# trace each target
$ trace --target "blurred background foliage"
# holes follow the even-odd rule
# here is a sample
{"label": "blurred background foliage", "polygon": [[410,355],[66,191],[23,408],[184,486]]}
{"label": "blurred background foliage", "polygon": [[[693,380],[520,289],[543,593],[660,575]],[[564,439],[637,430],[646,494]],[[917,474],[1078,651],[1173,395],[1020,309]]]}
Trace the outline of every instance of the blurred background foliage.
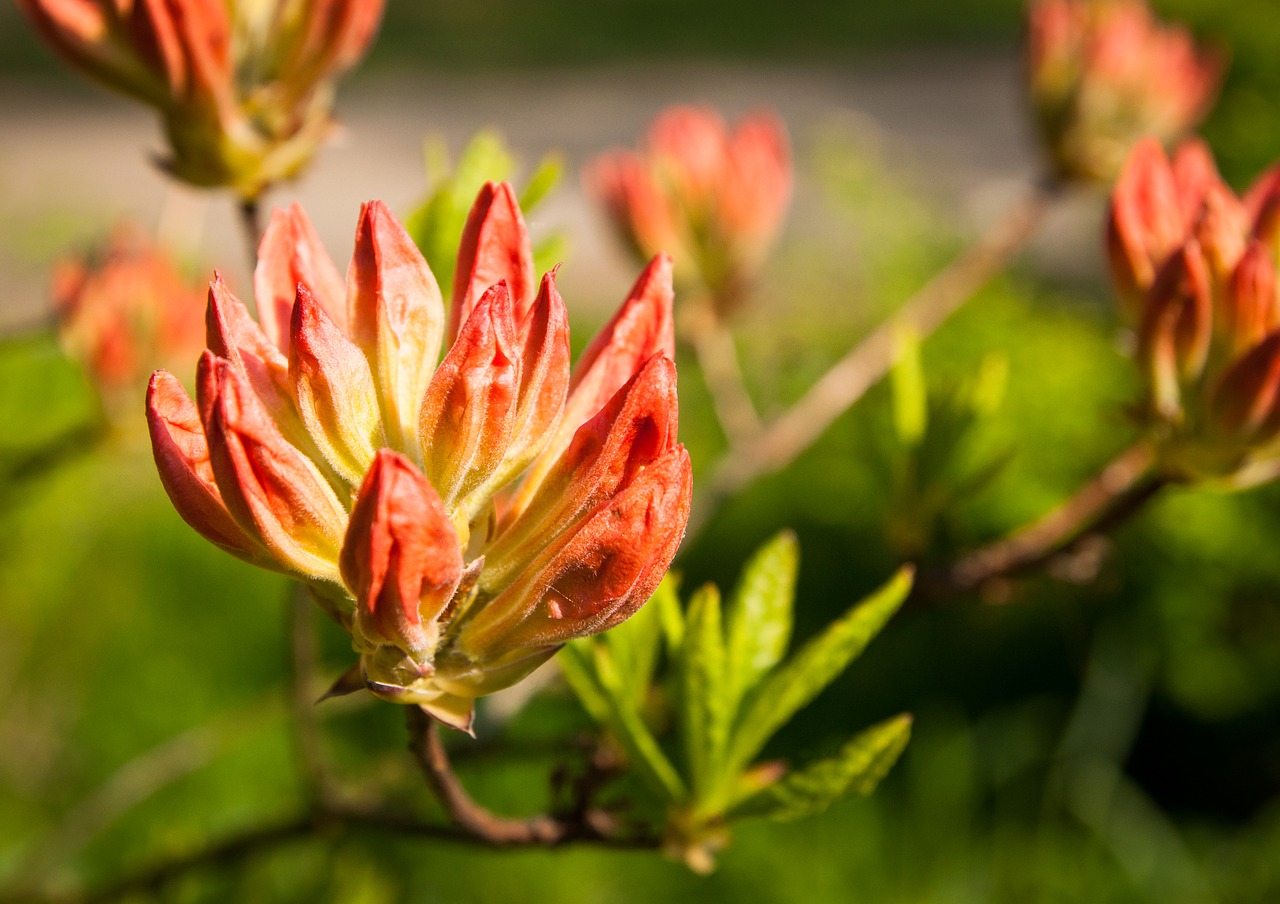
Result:
{"label": "blurred background foliage", "polygon": [[[821,753],[857,727],[906,709],[917,717],[906,756],[871,800],[851,800],[796,825],[744,824],[715,874],[703,879],[652,855],[592,850],[490,852],[411,840],[334,834],[173,883],[163,900],[321,902],[576,900],[618,902],[681,899],[787,902],[1269,902],[1280,898],[1280,487],[1231,496],[1170,491],[1115,536],[1089,583],[1032,579],[1003,607],[968,599],[910,603],[852,669],[774,741],[781,755]],[[133,428],[64,462],[64,467],[0,485],[0,887],[33,878],[97,882],[244,827],[286,818],[302,804],[288,723],[287,588],[282,580],[230,559],[179,523],[154,476],[140,425]],[[1051,507],[1134,438],[1125,410],[1138,382],[1117,346],[1118,325],[1102,275],[1069,281],[1021,266],[992,284],[920,351],[926,389],[936,405],[1000,354],[1007,372],[998,412],[969,424],[966,445],[1009,460],[980,492],[956,494],[944,510],[904,525],[902,476],[893,474],[894,386],[886,380],[792,466],[731,500],[681,556],[685,585],[732,584],[745,557],[782,525],[796,530],[802,546],[796,636],[808,637],[899,566],[905,530],[925,566],[1002,533]],[[542,4],[393,2],[369,69],[573,66],[703,59],[838,66],[897,50],[1012,51],[1019,27],[1016,0],[925,3],[558,2]],[[787,405],[849,345],[963,246],[938,213],[859,130],[832,126],[797,163],[827,228],[785,240],[738,332],[752,390],[766,413]],[[1280,154],[1280,6],[1261,0],[1168,0],[1157,7],[1230,45],[1234,62],[1223,98],[1204,131],[1237,187]],[[554,683],[506,722],[489,712],[478,743],[457,745],[458,770],[478,798],[501,812],[533,812],[548,801],[548,772],[567,742],[589,726],[562,686]],[[49,339],[0,349],[0,465],[9,473],[94,414],[92,391]],[[346,784],[428,810],[432,806],[407,757],[398,708],[359,698],[322,705],[327,750]],[[693,363],[682,361],[681,432],[702,469],[722,447]],[[6,6],[0,14],[0,64],[7,78],[64,79]],[[348,642],[335,627],[321,624],[323,673],[334,676],[350,662]]]}

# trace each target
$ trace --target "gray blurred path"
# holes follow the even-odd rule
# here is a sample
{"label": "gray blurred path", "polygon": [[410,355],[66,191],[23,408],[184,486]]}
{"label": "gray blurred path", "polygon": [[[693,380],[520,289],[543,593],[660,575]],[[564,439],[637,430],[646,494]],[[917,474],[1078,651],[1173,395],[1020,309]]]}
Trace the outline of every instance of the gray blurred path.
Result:
{"label": "gray blurred path", "polygon": [[[1024,123],[1016,60],[1012,57],[934,56],[890,58],[857,70],[804,70],[709,66],[571,71],[459,77],[438,75],[384,76],[347,85],[338,110],[347,128],[341,139],[324,150],[304,180],[273,193],[272,204],[298,199],[305,205],[340,266],[345,266],[358,204],[377,197],[403,212],[423,192],[422,141],[427,133],[443,134],[455,151],[476,128],[497,124],[527,163],[553,148],[564,151],[572,168],[607,146],[633,143],[655,111],[676,101],[706,101],[733,115],[764,104],[779,110],[791,128],[802,163],[823,124],[850,118],[883,135],[891,165],[938,199],[962,229],[975,229],[991,219],[1033,169],[1034,155]],[[136,105],[89,87],[74,95],[51,95],[10,83],[0,97],[0,328],[41,310],[47,261],[64,238],[85,235],[123,213],[161,229],[231,275],[235,285],[245,285],[242,245],[225,199],[169,185],[147,162],[159,139],[154,117]],[[539,217],[571,232],[574,253],[561,281],[568,298],[578,284],[608,296],[594,300],[607,304],[625,289],[630,271],[571,176]],[[1039,243],[1043,253],[1094,241],[1095,227],[1067,214],[1050,224],[1051,239]],[[805,230],[806,186],[802,180],[792,231]]]}

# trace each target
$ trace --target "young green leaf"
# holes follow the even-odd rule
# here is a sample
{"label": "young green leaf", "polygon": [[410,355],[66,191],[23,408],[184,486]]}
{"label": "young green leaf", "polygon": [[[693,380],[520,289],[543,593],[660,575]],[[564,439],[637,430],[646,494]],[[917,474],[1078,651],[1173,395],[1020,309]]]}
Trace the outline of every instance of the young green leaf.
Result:
{"label": "young green leaf", "polygon": [[758,550],[748,563],[740,580],[726,614],[727,630],[727,672],[733,706],[784,656],[790,638],[793,622],[793,604],[799,557],[798,543],[792,531],[782,531]]}
{"label": "young green leaf", "polygon": [[600,636],[599,641],[608,645],[619,672],[627,677],[627,686],[633,707],[641,711],[651,685],[662,641],[663,628],[660,609],[651,601],[625,622]]}
{"label": "young green leaf", "polygon": [[891,375],[894,423],[895,431],[902,445],[909,448],[916,446],[925,435],[928,421],[928,401],[920,350],[919,338],[912,330],[902,329],[896,337],[897,356]]}
{"label": "young green leaf", "polygon": [[678,593],[680,582],[679,574],[669,572],[663,579],[654,595],[646,606],[654,608],[660,620],[668,654],[674,659],[684,642],[685,626],[685,616]]}
{"label": "young green leaf", "polygon": [[559,154],[548,154],[541,160],[537,169],[529,178],[520,194],[519,203],[522,210],[528,213],[558,184],[563,174],[564,159]]}
{"label": "young green leaf", "polygon": [[592,648],[596,642],[594,638],[582,638],[566,644],[557,656],[556,663],[569,686],[587,712],[598,724],[611,724],[610,702],[595,676]]}
{"label": "young green leaf", "polygon": [[608,703],[608,718],[605,722],[625,749],[632,763],[666,801],[676,803],[686,801],[688,794],[685,784],[631,702],[633,695],[627,688],[627,679],[620,674],[605,645],[597,643],[592,646],[594,670],[599,685]]}
{"label": "young green leaf", "polygon": [[855,606],[768,676],[749,697],[735,727],[728,758],[729,767],[735,771],[745,768],[774,733],[833,680],[855,659],[901,605],[910,591],[913,571],[909,566],[901,569],[890,581]]}
{"label": "young green leaf", "polygon": [[731,812],[730,817],[761,816],[778,820],[792,820],[820,812],[837,799],[847,794],[869,795],[901,755],[910,737],[912,717],[903,713],[864,730],[848,742],[832,757],[820,760],[803,769],[789,774],[763,791],[751,797]]}
{"label": "young green leaf", "polygon": [[690,602],[680,668],[680,711],[687,761],[695,795],[701,796],[718,780],[733,712],[726,680],[724,640],[719,592],[715,585],[707,584],[697,591]]}

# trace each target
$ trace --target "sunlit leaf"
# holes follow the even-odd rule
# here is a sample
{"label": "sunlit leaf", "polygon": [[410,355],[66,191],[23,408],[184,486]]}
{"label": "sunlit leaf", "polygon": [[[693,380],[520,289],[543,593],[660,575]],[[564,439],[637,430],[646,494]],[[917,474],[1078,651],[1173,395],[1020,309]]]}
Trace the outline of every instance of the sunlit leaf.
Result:
{"label": "sunlit leaf", "polygon": [[731,768],[737,770],[747,766],[774,733],[843,671],[855,659],[901,605],[910,591],[913,571],[905,566],[887,583],[855,606],[771,673],[747,699],[734,731],[728,759]]}
{"label": "sunlit leaf", "polygon": [[785,531],[778,534],[758,551],[747,564],[726,612],[726,650],[728,682],[734,706],[785,653],[792,631],[794,594],[799,558],[798,545],[794,533]]}
{"label": "sunlit leaf", "polygon": [[730,814],[734,817],[761,816],[779,820],[793,820],[822,811],[837,799],[847,794],[869,795],[898,759],[909,740],[912,722],[911,716],[903,714],[880,723],[860,733],[848,742],[834,755],[787,775],[763,791],[748,799]]}
{"label": "sunlit leaf", "polygon": [[695,793],[705,792],[717,779],[726,745],[729,727],[733,714],[725,668],[726,664],[720,595],[715,585],[709,584],[699,589],[690,601],[680,667],[680,710],[686,756]]}

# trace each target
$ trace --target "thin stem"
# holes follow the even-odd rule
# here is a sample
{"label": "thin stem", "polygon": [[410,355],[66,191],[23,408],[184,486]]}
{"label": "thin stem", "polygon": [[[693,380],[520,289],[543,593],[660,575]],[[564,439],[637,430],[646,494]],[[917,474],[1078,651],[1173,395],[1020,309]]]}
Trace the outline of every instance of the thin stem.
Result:
{"label": "thin stem", "polygon": [[1171,482],[1155,469],[1155,455],[1149,444],[1140,442],[1122,452],[1061,505],[1034,522],[1016,530],[1006,537],[964,556],[947,571],[942,582],[948,587],[963,590],[977,589],[993,580],[1029,571],[1049,561],[1088,536],[1106,534],[1137,513]]}
{"label": "thin stem", "polygon": [[293,584],[288,599],[290,647],[290,707],[296,753],[305,791],[310,800],[323,806],[334,803],[336,795],[332,787],[330,773],[323,756],[321,736],[315,712],[315,706],[318,695],[314,682],[316,650],[314,636],[313,603],[306,587],[301,584]]}
{"label": "thin stem", "polygon": [[980,239],[912,296],[898,311],[837,361],[792,407],[766,425],[753,442],[732,447],[704,483],[703,497],[694,507],[694,518],[688,532],[693,535],[719,503],[758,477],[784,468],[821,436],[835,419],[861,398],[869,388],[892,368],[896,357],[899,337],[905,330],[923,339],[934,331],[1003,268],[1027,245],[1061,190],[1058,182],[1045,180],[1035,183]]}
{"label": "thin stem", "polygon": [[424,776],[452,824],[465,833],[497,846],[518,845],[555,845],[571,838],[574,827],[549,815],[541,815],[525,819],[509,819],[497,816],[471,798],[453,772],[441,738],[438,724],[418,707],[409,705],[406,709],[406,722],[410,735],[410,748],[418,762]]}
{"label": "thin stem", "polygon": [[259,201],[257,197],[241,199],[238,205],[238,213],[247,250],[250,275],[256,268],[259,243],[263,232],[261,220],[261,210]]}
{"label": "thin stem", "polygon": [[712,402],[715,413],[731,449],[752,441],[760,432],[762,424],[745,384],[732,334],[710,303],[699,303],[689,309],[684,320],[682,332],[694,351]]}

